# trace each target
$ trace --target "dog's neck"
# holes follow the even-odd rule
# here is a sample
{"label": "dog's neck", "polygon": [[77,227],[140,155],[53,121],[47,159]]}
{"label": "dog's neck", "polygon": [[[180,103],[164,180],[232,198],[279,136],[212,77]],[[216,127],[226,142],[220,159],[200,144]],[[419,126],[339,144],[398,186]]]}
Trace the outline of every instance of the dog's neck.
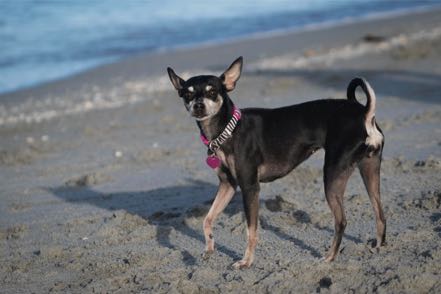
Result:
{"label": "dog's neck", "polygon": [[225,95],[223,103],[219,111],[215,115],[210,118],[203,121],[197,121],[198,126],[203,134],[208,140],[212,140],[220,135],[227,125],[231,118],[233,113],[234,107],[233,103],[228,96]]}

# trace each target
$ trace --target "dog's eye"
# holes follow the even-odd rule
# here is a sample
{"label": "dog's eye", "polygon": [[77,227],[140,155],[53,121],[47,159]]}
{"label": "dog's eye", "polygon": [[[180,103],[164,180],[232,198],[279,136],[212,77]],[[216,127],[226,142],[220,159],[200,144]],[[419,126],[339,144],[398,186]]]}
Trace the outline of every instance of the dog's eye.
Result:
{"label": "dog's eye", "polygon": [[209,95],[207,96],[214,98],[216,95],[216,91],[214,90],[209,90],[207,94]]}
{"label": "dog's eye", "polygon": [[183,96],[184,98],[190,100],[192,97],[192,93],[188,92],[185,92]]}

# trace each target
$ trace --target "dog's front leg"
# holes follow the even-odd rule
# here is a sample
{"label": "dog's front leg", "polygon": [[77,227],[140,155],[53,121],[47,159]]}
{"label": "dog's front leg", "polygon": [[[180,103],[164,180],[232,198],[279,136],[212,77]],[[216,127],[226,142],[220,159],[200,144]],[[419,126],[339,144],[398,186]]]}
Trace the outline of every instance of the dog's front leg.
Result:
{"label": "dog's front leg", "polygon": [[233,264],[234,268],[238,269],[250,267],[254,259],[254,254],[255,248],[257,244],[258,238],[258,221],[259,199],[259,195],[260,187],[259,183],[257,179],[257,175],[253,176],[239,179],[239,183],[243,196],[243,201],[246,219],[247,221],[247,233],[248,241],[246,250],[243,259]]}
{"label": "dog's front leg", "polygon": [[226,176],[221,175],[219,176],[220,182],[219,187],[216,196],[208,213],[204,220],[203,225],[204,234],[206,243],[206,247],[202,257],[207,260],[214,251],[214,240],[212,231],[212,227],[213,223],[217,217],[225,208],[232,198],[235,192],[235,185],[231,184],[226,178]]}

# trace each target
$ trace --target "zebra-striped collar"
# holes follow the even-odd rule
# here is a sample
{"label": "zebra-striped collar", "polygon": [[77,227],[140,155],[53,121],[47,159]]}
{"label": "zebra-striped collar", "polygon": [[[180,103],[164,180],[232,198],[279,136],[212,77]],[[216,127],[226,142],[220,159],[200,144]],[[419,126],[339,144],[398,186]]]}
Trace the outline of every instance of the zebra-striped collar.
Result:
{"label": "zebra-striped collar", "polygon": [[203,133],[201,133],[200,137],[202,142],[207,146],[208,146],[209,150],[213,152],[213,153],[220,148],[220,147],[227,139],[231,137],[234,130],[237,125],[237,124],[241,118],[241,113],[240,109],[235,106],[234,107],[233,113],[232,117],[225,128],[220,135],[216,138],[210,141],[209,141]]}

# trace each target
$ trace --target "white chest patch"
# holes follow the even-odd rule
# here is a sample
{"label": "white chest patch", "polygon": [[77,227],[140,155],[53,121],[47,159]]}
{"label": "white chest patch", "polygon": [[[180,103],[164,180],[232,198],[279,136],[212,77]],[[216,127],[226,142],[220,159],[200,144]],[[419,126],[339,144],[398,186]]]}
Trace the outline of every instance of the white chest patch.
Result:
{"label": "white chest patch", "polygon": [[220,159],[222,162],[222,164],[228,168],[232,176],[236,179],[236,174],[235,167],[234,156],[233,155],[225,156],[224,152],[220,150],[218,150],[217,149],[216,154]]}

